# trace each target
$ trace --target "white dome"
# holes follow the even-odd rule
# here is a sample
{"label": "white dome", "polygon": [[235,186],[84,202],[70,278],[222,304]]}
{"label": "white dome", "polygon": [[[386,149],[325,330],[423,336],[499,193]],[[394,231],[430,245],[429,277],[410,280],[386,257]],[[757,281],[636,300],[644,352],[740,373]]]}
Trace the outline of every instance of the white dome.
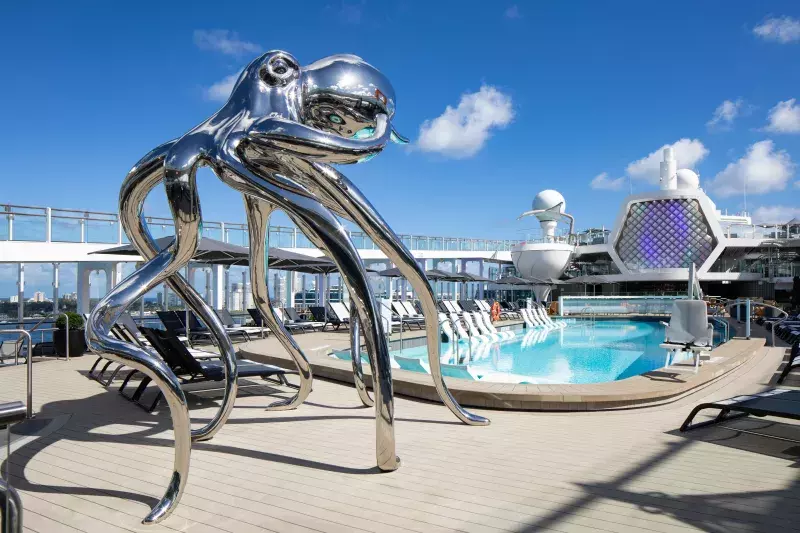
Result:
{"label": "white dome", "polygon": [[689,169],[680,169],[676,171],[677,183],[677,188],[680,189],[692,189],[690,190],[698,189],[700,185],[699,177],[697,173]]}
{"label": "white dome", "polygon": [[550,209],[561,204],[557,211],[564,213],[565,207],[565,198],[557,191],[548,189],[540,192],[536,195],[532,203],[532,210]]}

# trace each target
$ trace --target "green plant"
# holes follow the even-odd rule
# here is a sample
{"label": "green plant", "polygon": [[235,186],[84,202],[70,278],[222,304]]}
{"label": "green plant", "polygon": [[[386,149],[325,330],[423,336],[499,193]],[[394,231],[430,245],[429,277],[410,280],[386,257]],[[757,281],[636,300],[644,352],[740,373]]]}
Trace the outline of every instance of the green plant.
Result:
{"label": "green plant", "polygon": [[60,315],[55,322],[55,326],[59,329],[65,329],[66,325],[66,321],[65,314],[69,319],[69,330],[82,329],[84,326],[84,321],[83,317],[79,314],[74,312],[68,312]]}

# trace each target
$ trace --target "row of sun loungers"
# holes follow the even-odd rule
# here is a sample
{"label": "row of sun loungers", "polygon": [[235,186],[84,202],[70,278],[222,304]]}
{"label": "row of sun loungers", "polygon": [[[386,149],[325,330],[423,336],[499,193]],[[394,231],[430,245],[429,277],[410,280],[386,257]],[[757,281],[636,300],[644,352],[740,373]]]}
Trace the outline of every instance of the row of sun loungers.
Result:
{"label": "row of sun loungers", "polygon": [[795,316],[775,318],[769,318],[759,317],[756,321],[770,331],[774,330],[775,335],[780,338],[791,344],[800,340],[800,314]]}

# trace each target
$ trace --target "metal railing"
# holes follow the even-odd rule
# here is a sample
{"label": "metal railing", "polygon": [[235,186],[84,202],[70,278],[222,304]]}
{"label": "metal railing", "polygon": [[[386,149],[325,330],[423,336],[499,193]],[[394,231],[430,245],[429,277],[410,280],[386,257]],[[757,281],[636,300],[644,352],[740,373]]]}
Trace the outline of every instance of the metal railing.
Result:
{"label": "metal railing", "polygon": [[[123,244],[129,242],[121,229],[118,213],[5,204],[0,204],[0,241],[58,242]],[[400,239],[409,249],[439,251],[510,251],[511,247],[523,241],[508,239],[503,240],[400,234]],[[203,236],[247,247],[249,240],[246,223],[210,221],[203,220]],[[316,248],[298,228],[290,226],[269,226],[269,241],[271,246],[283,248]],[[174,234],[172,218],[149,216],[146,219],[155,238]],[[351,238],[358,249],[379,249],[369,237],[361,231],[351,231]]]}
{"label": "metal railing", "polygon": [[[3,334],[12,333],[18,333],[19,335],[27,340],[26,365],[26,381],[27,385],[26,400],[26,416],[28,419],[33,418],[32,407],[32,393],[33,389],[32,372],[32,363],[33,347],[31,335],[26,329],[11,329],[9,330],[3,330]],[[19,351],[18,349],[15,356],[15,365],[18,365]]]}
{"label": "metal railing", "polygon": [[730,341],[729,332],[729,325],[727,321],[713,315],[708,315],[708,319],[719,324],[723,324],[725,335],[724,341],[720,344]]}

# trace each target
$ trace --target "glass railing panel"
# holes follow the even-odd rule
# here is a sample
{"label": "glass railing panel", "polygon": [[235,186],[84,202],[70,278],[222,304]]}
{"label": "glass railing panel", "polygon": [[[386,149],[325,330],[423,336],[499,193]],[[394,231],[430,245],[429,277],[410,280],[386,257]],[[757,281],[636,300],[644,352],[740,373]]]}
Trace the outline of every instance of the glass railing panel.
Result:
{"label": "glass railing panel", "polygon": [[[80,220],[76,218],[72,218],[52,216],[51,223],[51,240],[54,242],[81,242],[81,225]],[[16,224],[15,226],[15,241],[16,239]]]}
{"label": "glass railing panel", "polygon": [[350,234],[351,240],[357,249],[364,249],[364,240],[365,238],[363,233],[359,232],[351,232]]}
{"label": "glass railing panel", "polygon": [[296,235],[296,247],[299,248],[316,248],[307,237],[302,232],[298,231]]}
{"label": "glass railing panel", "polygon": [[429,242],[431,251],[432,250],[443,250],[444,245],[443,240],[443,238],[439,237],[429,237]]}
{"label": "glass railing panel", "polygon": [[88,219],[84,221],[85,229],[85,242],[94,243],[106,243],[113,244],[118,242],[118,235],[119,225],[117,221],[108,221]]}

